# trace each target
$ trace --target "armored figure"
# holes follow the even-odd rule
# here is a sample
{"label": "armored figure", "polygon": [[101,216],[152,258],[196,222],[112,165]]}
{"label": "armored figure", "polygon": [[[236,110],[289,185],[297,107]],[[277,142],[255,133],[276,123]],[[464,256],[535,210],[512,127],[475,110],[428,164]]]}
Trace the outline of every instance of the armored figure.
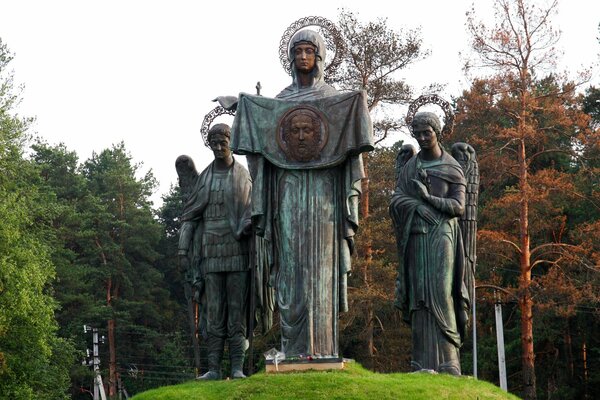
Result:
{"label": "armored figure", "polygon": [[247,308],[249,288],[249,243],[251,231],[250,205],[251,181],[248,171],[233,158],[230,149],[230,127],[224,124],[215,124],[208,132],[208,143],[214,154],[215,160],[198,175],[189,156],[180,156],[176,162],[181,185],[187,198],[181,218],[182,223],[179,241],[179,256],[182,263],[190,268],[194,285],[199,295],[201,307],[206,319],[206,331],[208,347],[208,361],[209,371],[198,378],[205,380],[221,379],[221,366],[225,342],[228,342],[231,365],[231,378],[244,378],[243,365],[247,343]]}

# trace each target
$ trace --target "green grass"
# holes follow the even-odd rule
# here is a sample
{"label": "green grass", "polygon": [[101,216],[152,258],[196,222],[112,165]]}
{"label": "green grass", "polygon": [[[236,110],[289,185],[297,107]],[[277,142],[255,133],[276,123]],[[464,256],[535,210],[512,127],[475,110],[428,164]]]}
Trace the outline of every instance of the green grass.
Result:
{"label": "green grass", "polygon": [[132,400],[146,400],[247,399],[341,399],[345,400],[356,399],[382,400],[387,399],[421,399],[425,400],[460,399],[482,400],[487,399],[518,399],[515,395],[508,394],[490,383],[476,380],[471,377],[456,377],[447,375],[415,374],[405,373],[383,374],[370,372],[357,363],[348,363],[343,371],[313,372],[300,372],[273,374],[260,372],[244,380],[208,382],[193,381],[177,385],[164,387],[147,391],[134,396]]}

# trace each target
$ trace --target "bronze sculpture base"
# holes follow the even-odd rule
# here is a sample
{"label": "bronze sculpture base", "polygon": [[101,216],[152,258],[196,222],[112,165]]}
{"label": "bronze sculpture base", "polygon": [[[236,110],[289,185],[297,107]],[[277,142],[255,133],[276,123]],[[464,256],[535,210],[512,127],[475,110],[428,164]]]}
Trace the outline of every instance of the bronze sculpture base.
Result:
{"label": "bronze sculpture base", "polygon": [[280,361],[276,364],[271,360],[266,360],[266,373],[272,373],[314,370],[318,371],[329,370],[340,370],[344,368],[344,364],[349,361],[342,358],[327,358],[325,359],[303,360],[286,360]]}

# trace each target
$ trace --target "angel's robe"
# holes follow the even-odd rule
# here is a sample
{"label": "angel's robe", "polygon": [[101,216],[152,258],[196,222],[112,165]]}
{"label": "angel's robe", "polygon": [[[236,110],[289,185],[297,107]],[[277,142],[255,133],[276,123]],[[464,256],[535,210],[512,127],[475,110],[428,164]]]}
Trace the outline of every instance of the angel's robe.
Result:
{"label": "angel's robe", "polygon": [[[232,128],[232,148],[234,153],[246,155],[253,180],[252,203],[252,217],[259,235],[265,238],[268,245],[271,268],[271,284],[275,287],[282,328],[282,351],[289,357],[304,355],[326,358],[339,356],[338,341],[338,313],[347,310],[347,275],[351,267],[350,244],[358,227],[358,199],[361,182],[364,175],[361,153],[373,149],[372,127],[364,92],[338,94],[333,90],[313,89],[293,92],[288,96],[285,91],[277,99],[241,94]],[[299,107],[309,107],[319,114],[324,128],[322,145],[313,159],[304,161],[292,158],[281,144],[280,122],[285,114]]]}
{"label": "angel's robe", "polygon": [[[466,284],[469,280],[470,269],[465,268],[463,243],[458,218],[464,209],[466,182],[462,168],[452,156],[444,151],[439,159],[431,161],[422,161],[417,153],[406,163],[400,172],[390,207],[390,211],[397,239],[399,264],[396,285],[396,305],[403,313],[403,318],[411,324],[413,341],[412,365],[414,370],[428,369],[460,375],[460,365],[458,353],[466,330],[465,321],[460,321],[459,315],[465,316],[470,303]],[[422,180],[424,170],[430,182],[430,192],[435,201],[427,202],[421,197],[413,180]],[[430,207],[436,215],[437,224],[430,224],[418,213],[418,207]]]}

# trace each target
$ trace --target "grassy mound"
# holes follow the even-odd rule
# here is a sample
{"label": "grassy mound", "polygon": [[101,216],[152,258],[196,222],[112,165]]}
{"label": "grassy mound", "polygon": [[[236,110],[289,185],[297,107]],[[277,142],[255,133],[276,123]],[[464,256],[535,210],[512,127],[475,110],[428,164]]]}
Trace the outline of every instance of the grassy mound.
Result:
{"label": "grassy mound", "polygon": [[258,373],[246,379],[211,382],[193,381],[177,385],[150,390],[136,395],[132,400],[141,400],[244,399],[365,399],[372,400],[395,399],[421,399],[425,400],[460,399],[482,400],[487,399],[518,399],[515,395],[508,394],[490,383],[476,380],[471,377],[457,377],[445,375],[395,373],[390,375],[370,372],[357,363],[348,363],[343,371],[316,372],[312,371],[274,374]]}

